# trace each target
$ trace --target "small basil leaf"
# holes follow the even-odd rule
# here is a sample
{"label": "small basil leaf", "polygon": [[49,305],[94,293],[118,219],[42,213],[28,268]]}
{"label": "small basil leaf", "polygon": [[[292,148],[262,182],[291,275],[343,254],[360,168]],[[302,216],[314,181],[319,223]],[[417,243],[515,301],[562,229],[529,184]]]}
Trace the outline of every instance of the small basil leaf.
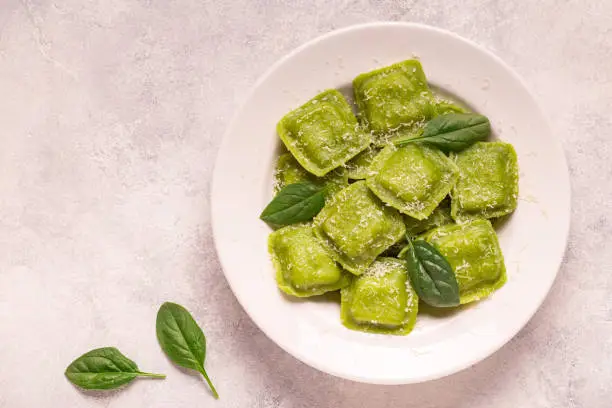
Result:
{"label": "small basil leaf", "polygon": [[176,364],[183,367],[195,370],[201,373],[207,382],[215,398],[219,397],[217,392],[206,372],[204,368],[204,364],[206,353],[206,339],[203,332],[191,315],[184,307],[174,303],[166,302],[160,308],[157,315],[156,326],[156,332],[159,344],[168,357]]}
{"label": "small basil leaf", "polygon": [[310,220],[322,209],[325,203],[325,188],[311,183],[306,182],[290,184],[283,188],[266,207],[260,216],[262,220],[275,225],[287,225]]}
{"label": "small basil leaf", "polygon": [[435,247],[423,240],[416,240],[411,242],[409,238],[407,247],[404,253],[407,264],[408,275],[412,284],[420,299],[431,306],[438,307],[453,307],[459,305],[460,301],[458,284],[454,273],[450,265],[446,259]]}
{"label": "small basil leaf", "polygon": [[445,115],[437,116],[426,124],[422,134],[416,137],[405,138],[395,141],[396,145],[400,146],[412,143],[418,142],[427,144],[446,152],[456,152],[465,149],[478,141],[485,140],[489,135],[491,131],[491,126],[488,118],[482,115],[466,113],[450,113]]}
{"label": "small basil leaf", "polygon": [[137,377],[165,378],[164,374],[155,374],[140,372],[136,364],[124,355],[117,349],[113,347],[106,347],[104,348],[95,349],[84,354],[72,362],[67,368],[65,372],[66,377],[74,384],[83,389],[96,389],[101,390],[117,388],[122,385],[129,383]]}

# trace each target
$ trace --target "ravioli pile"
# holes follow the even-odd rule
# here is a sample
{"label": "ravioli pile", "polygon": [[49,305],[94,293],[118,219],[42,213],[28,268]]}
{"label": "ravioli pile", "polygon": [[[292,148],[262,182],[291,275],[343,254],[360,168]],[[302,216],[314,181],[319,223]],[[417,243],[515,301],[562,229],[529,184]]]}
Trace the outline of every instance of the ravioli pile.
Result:
{"label": "ravioli pile", "polygon": [[307,297],[341,289],[341,319],[346,328],[369,332],[406,335],[414,328],[419,301],[407,274],[405,262],[399,254],[406,243],[406,236],[423,238],[434,246],[446,257],[456,276],[459,287],[461,304],[480,300],[501,287],[506,281],[505,265],[496,234],[490,220],[508,215],[516,209],[518,192],[518,168],[516,154],[512,146],[503,142],[478,142],[465,150],[448,155],[433,147],[415,143],[397,147],[392,142],[419,131],[431,119],[440,115],[465,112],[463,107],[435,96],[430,90],[420,62],[409,60],[357,76],[352,84],[358,113],[356,118],[350,105],[340,92],[328,89],[282,118],[276,129],[288,152],[279,156],[275,176],[275,192],[289,184],[306,181],[326,186],[328,194],[325,205],[311,223],[286,226],[270,233],[269,249],[276,271],[278,287],[290,296]]}

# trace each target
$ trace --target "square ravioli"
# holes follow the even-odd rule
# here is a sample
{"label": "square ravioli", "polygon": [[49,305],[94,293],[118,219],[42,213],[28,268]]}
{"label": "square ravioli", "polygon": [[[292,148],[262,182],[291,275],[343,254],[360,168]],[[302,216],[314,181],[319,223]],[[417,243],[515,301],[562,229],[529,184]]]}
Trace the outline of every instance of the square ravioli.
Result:
{"label": "square ravioli", "polygon": [[414,326],[418,309],[418,298],[407,277],[406,265],[401,261],[394,258],[379,258],[369,267],[363,275],[353,278],[352,283],[341,291],[341,319],[344,326],[350,329],[368,332],[404,335],[410,333]]}
{"label": "square ravioli", "polygon": [[370,174],[367,178],[367,185],[382,201],[411,217],[420,220],[427,218],[450,191],[458,178],[458,170],[455,164],[442,152],[434,148],[417,144],[409,144],[402,147],[389,145],[376,156],[370,168]]}
{"label": "square ravioli", "polygon": [[[455,223],[450,213],[450,200],[445,199],[432,213],[432,214],[423,220],[417,220],[404,214],[404,222],[406,229],[406,237],[416,238],[421,234],[440,226]],[[404,237],[395,244],[383,252],[380,256],[387,257],[399,257],[400,252],[407,246],[407,239]]]}
{"label": "square ravioli", "polygon": [[269,249],[276,272],[276,278],[279,289],[288,294],[299,297],[306,297],[323,294],[327,292],[341,289],[350,283],[350,274],[344,271],[329,255],[327,251],[321,244],[314,234],[311,225],[297,225],[282,228],[270,234],[268,242]]}
{"label": "square ravioli", "polygon": [[453,113],[468,113],[467,109],[455,102],[440,98],[436,100],[436,115],[443,115]]}
{"label": "square ravioli", "polygon": [[416,60],[409,60],[359,75],[353,81],[354,94],[356,103],[359,109],[360,119],[381,139],[388,139],[391,134],[403,129],[408,129],[420,126],[436,114],[436,110],[434,98],[428,86],[427,81],[420,62]]}
{"label": "square ravioli", "polygon": [[502,142],[479,142],[459,153],[453,153],[451,157],[459,168],[459,178],[452,192],[452,202],[451,213],[456,220],[461,221],[480,217],[487,218],[500,217],[511,213],[517,208],[518,192],[518,166],[516,153],[512,145]]}
{"label": "square ravioli", "polygon": [[274,173],[274,190],[275,194],[284,187],[290,184],[304,182],[311,182],[315,184],[327,187],[328,191],[326,200],[329,200],[336,193],[348,185],[348,173],[346,169],[342,168],[338,168],[330,172],[325,177],[317,177],[305,170],[295,159],[290,153],[285,153],[280,155],[277,161]]}
{"label": "square ravioli", "polygon": [[362,131],[352,111],[350,106],[341,93],[336,90],[326,90],[303,105],[284,116],[277,125],[277,131],[281,139],[287,148],[304,168],[311,173],[320,177],[332,170],[342,165],[368,147],[371,142],[371,136]]}
{"label": "square ravioli", "polygon": [[372,162],[375,157],[380,151],[380,149],[373,146],[371,146],[365,150],[346,163],[346,167],[348,174],[348,178],[354,180],[360,180],[365,179],[369,173],[369,168]]}
{"label": "square ravioli", "polygon": [[398,212],[382,203],[367,187],[365,181],[358,181],[337,193],[333,198],[314,219],[315,231],[329,251],[333,258],[337,261],[346,269],[356,275],[362,274],[377,256],[402,238],[405,232],[405,227],[401,216]]}
{"label": "square ravioli", "polygon": [[464,304],[479,300],[486,297],[504,285],[506,281],[506,269],[496,233],[488,220],[479,219],[465,223],[441,226],[425,234],[424,238],[438,249],[447,259],[456,275],[460,292],[460,303]]}
{"label": "square ravioli", "polygon": [[422,220],[418,220],[408,216],[404,216],[404,220],[406,227],[406,234],[411,237],[415,237],[424,232],[443,225],[454,223],[453,219],[450,212],[450,203],[445,199],[428,217]]}

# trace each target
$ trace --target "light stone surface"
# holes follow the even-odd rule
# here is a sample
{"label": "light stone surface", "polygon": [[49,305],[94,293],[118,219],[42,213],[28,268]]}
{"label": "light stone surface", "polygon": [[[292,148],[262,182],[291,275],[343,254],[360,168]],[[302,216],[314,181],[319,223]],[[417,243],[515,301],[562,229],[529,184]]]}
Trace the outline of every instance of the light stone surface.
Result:
{"label": "light stone surface", "polygon": [[[291,4],[280,1],[138,0],[1,0],[0,13],[0,408],[58,407],[180,407],[317,408],[333,407],[610,408],[612,399],[612,15],[610,0],[557,0],[299,1]],[[336,28],[374,20],[415,21],[450,29],[495,51],[525,78],[564,144],[572,176],[572,221],[570,242],[562,270],[543,307],[519,335],[490,358],[459,374],[426,384],[388,387],[364,385],[330,377],[301,363],[277,347],[256,328],[238,304],[225,281],[214,250],[210,226],[209,191],[214,159],[225,127],[253,83],[275,60],[304,42]],[[186,305],[203,325],[209,340],[208,369],[222,397],[214,402],[202,381],[175,368],[160,351],[153,333],[157,306],[169,299]],[[64,379],[63,370],[72,359],[91,348],[115,344],[145,370],[169,374],[166,381],[141,380],[115,393],[82,393]]]}

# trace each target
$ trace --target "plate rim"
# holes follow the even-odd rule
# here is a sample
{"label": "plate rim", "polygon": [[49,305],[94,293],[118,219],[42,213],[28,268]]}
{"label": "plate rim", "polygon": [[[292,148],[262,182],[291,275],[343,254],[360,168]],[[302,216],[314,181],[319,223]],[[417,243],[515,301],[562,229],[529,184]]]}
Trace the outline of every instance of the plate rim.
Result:
{"label": "plate rim", "polygon": [[[550,121],[525,81],[513,68],[492,51],[473,41],[448,30],[426,24],[411,22],[378,21],[352,25],[327,32],[303,43],[280,58],[267,69],[255,82],[237,108],[224,133],[217,152],[213,171],[210,192],[210,212],[214,246],[224,276],[237,301],[252,321],[273,343],[298,360],[320,371],[342,378],[363,383],[386,385],[394,385],[426,382],[455,374],[488,358],[504,346],[522,330],[541,308],[559,274],[567,251],[571,222],[571,179],[566,156],[561,139],[551,131]],[[392,26],[398,26],[436,32],[454,39],[477,49],[492,59],[514,78],[522,89],[533,101],[539,115],[543,121],[542,125],[547,129],[553,143],[551,147],[559,156],[563,170],[562,174],[563,196],[567,199],[562,228],[563,236],[560,252],[554,256],[555,272],[546,284],[546,289],[537,301],[537,305],[520,323],[517,330],[508,334],[493,347],[488,349],[474,360],[452,365],[433,374],[414,379],[401,378],[380,380],[374,377],[353,376],[330,368],[310,359],[302,353],[276,340],[249,310],[245,305],[245,300],[239,295],[226,271],[223,259],[220,255],[220,243],[217,238],[219,227],[215,215],[218,211],[215,194],[222,182],[219,169],[222,153],[229,142],[229,135],[233,132],[246,107],[259,87],[283,64],[304,50],[330,38],[350,32]]]}

